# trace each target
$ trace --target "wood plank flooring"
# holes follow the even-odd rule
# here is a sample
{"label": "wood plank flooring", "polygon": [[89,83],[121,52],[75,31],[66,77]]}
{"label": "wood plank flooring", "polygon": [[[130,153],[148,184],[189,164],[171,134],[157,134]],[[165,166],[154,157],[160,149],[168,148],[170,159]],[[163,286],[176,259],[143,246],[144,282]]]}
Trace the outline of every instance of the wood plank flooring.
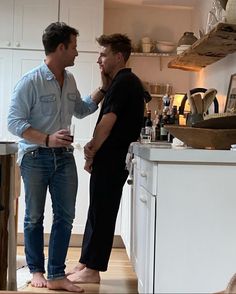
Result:
{"label": "wood plank flooring", "polygon": [[[79,285],[85,290],[85,293],[137,293],[137,279],[127,255],[125,249],[113,248],[107,272],[101,272],[101,281],[100,285],[96,284],[83,284]],[[70,247],[68,252],[67,259],[67,266],[66,270],[69,271],[75,266],[80,255],[80,248]],[[29,284],[26,288],[20,290],[22,294],[22,292],[31,293],[69,293],[64,291],[54,291],[46,289],[39,289],[33,287]],[[23,247],[21,246],[17,248],[17,255],[24,255]],[[45,256],[47,256],[47,248],[45,248]]]}

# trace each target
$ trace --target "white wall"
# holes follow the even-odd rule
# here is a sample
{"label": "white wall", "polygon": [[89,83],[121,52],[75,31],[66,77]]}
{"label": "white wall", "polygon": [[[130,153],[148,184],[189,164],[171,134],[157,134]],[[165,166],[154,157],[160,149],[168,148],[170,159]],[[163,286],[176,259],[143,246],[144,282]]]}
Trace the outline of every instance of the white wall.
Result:
{"label": "white wall", "polygon": [[[115,7],[109,7],[105,6],[104,19],[104,30],[105,34],[116,33],[124,33],[129,36],[134,44],[139,43],[142,37],[149,36],[154,41],[172,41],[177,43],[178,41],[185,31],[192,31],[193,9],[171,9],[142,6],[135,6],[120,4]],[[175,92],[186,92],[189,87],[191,73],[181,71],[175,72],[171,69],[167,68],[167,64],[170,60],[170,58],[164,58],[160,59],[155,57],[131,57],[130,60],[129,65],[138,76],[143,80],[151,82],[166,83],[172,83]],[[160,62],[162,66],[162,70],[160,70]]]}
{"label": "white wall", "polygon": [[[198,73],[192,75],[191,86],[201,86],[207,88],[215,87],[218,91],[217,97],[219,101],[220,111],[221,112],[225,111],[224,110],[225,101],[229,84],[231,74],[236,73],[236,53],[233,53],[224,58],[217,62],[203,69]],[[207,19],[207,15],[212,6],[212,0],[198,0],[198,5],[195,10],[194,21],[194,27],[196,31],[200,28],[205,30],[206,26]]]}
{"label": "white wall", "polygon": [[[138,6],[119,5],[116,7],[105,7],[104,30],[106,34],[118,32],[125,33],[131,38],[134,43],[137,43],[143,36],[148,35],[154,40],[164,40],[177,42],[185,31],[193,31],[198,38],[199,36],[199,28],[205,31],[208,13],[212,6],[212,0],[198,0],[196,6],[193,10],[189,9],[172,9]],[[167,68],[168,59],[162,59],[163,68],[160,72],[160,62],[159,58],[147,58],[131,57],[130,61],[130,65],[135,73],[142,79],[152,82],[172,82],[175,92],[185,92],[189,89],[196,87],[215,88],[218,90],[217,97],[219,101],[220,112],[223,112],[228,87],[231,74],[236,73],[236,52],[196,73]]]}

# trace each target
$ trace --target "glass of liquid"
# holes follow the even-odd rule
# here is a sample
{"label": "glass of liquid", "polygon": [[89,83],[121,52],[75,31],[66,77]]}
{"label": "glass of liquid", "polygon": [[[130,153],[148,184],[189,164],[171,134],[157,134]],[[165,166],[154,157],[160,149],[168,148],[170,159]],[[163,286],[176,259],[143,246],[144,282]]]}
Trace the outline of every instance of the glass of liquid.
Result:
{"label": "glass of liquid", "polygon": [[141,143],[151,143],[152,129],[151,127],[144,127],[146,128],[142,128],[141,131],[140,137],[141,141]]}
{"label": "glass of liquid", "polygon": [[68,128],[66,128],[69,133],[69,135],[71,138],[71,142],[75,141],[74,140],[75,126],[74,124],[71,124],[66,127]]}

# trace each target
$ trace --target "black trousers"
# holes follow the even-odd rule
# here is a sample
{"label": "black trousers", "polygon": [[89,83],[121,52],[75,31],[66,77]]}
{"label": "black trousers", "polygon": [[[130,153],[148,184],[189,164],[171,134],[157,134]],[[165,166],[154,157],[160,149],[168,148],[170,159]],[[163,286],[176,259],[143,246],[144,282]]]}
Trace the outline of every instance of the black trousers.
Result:
{"label": "black trousers", "polygon": [[113,150],[113,152],[109,151],[110,152],[98,151],[94,159],[93,168],[90,179],[90,202],[87,219],[84,235],[80,260],[81,263],[86,264],[86,267],[100,271],[106,271],[112,247],[116,220],[122,194],[122,190],[125,182],[128,176],[128,172],[125,168],[125,161],[127,150]]}

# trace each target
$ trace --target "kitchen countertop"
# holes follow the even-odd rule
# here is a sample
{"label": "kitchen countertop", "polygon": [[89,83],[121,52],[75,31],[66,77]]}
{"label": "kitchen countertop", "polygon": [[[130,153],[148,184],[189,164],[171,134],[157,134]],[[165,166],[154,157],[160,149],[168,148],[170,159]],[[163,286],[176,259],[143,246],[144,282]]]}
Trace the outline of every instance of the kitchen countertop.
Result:
{"label": "kitchen countertop", "polygon": [[236,165],[236,152],[231,150],[210,150],[204,149],[182,148],[172,148],[170,143],[159,141],[161,142],[157,142],[148,144],[143,144],[136,142],[132,144],[132,151],[135,155],[139,156],[144,159],[151,161],[166,162],[182,162],[210,163],[225,164],[229,164]]}
{"label": "kitchen countertop", "polygon": [[17,152],[18,148],[17,149],[18,144],[14,142],[2,141],[0,141],[0,155],[4,155],[13,154]]}

